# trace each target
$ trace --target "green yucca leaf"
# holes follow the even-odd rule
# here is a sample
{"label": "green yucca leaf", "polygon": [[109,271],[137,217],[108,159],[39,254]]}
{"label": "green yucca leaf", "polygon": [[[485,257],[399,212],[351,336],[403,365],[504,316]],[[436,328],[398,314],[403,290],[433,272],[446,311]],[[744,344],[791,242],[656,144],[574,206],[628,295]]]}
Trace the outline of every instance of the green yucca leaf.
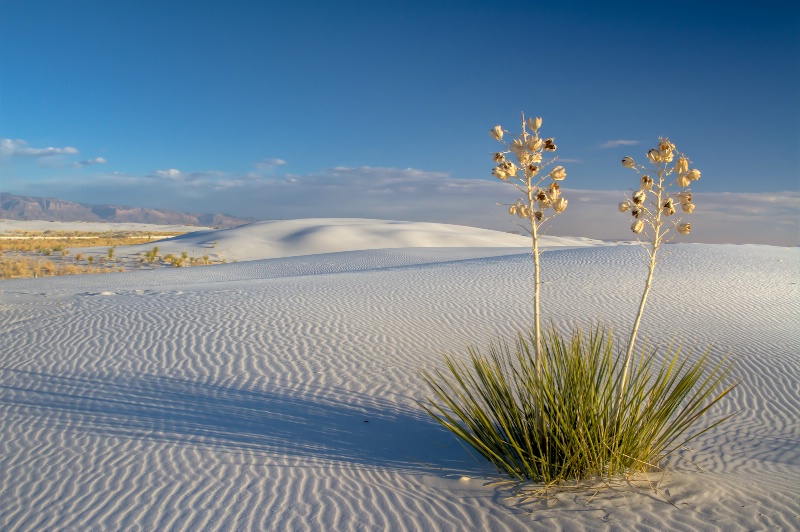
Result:
{"label": "green yucca leaf", "polygon": [[445,355],[445,370],[420,374],[432,393],[422,408],[438,422],[512,478],[554,485],[569,479],[603,478],[651,470],[687,443],[728,419],[730,415],[689,434],[701,418],[736,385],[729,385],[720,391],[733,366],[724,359],[712,367],[707,363],[708,351],[694,362],[672,344],[660,363],[656,351],[643,348],[636,364],[631,365],[627,385],[617,398],[624,356],[615,352],[611,334],[598,326],[587,335],[576,330],[567,342],[552,327],[543,337],[541,355],[538,360],[533,357],[534,331],[518,332],[514,350],[504,340],[490,343],[488,357],[469,347],[466,361]]}

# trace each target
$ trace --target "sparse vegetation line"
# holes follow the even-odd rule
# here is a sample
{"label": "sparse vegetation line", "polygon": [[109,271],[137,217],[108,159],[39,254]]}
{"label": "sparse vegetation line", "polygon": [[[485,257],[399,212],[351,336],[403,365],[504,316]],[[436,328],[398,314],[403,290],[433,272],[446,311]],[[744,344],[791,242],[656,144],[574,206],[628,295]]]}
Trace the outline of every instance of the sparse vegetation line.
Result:
{"label": "sparse vegetation line", "polygon": [[[17,231],[0,235],[0,279],[5,279],[116,272],[145,267],[171,266],[175,267],[208,265],[223,262],[205,255],[199,258],[191,256],[184,250],[177,259],[158,256],[158,245],[134,258],[121,256],[114,250],[118,246],[138,245],[186,234],[182,232],[153,232],[139,233],[132,231],[103,231],[99,232],[46,230],[42,231]],[[104,251],[93,254],[77,253],[70,255],[68,248],[94,248],[107,247]]]}

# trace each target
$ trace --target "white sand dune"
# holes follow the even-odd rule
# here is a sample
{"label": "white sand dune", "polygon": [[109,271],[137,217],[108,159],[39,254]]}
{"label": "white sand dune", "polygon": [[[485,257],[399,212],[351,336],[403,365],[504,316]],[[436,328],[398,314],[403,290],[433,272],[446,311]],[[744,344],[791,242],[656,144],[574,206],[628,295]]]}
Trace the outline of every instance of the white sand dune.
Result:
{"label": "white sand dune", "polygon": [[[190,256],[200,257],[204,255],[229,261],[245,261],[357,250],[398,248],[447,247],[530,247],[530,239],[515,234],[455,225],[414,222],[362,219],[321,218],[259,222],[228,229],[197,231],[157,242],[161,255],[185,252]],[[568,247],[606,244],[601,241],[579,238],[551,237],[543,236],[542,241],[543,247]],[[129,257],[152,248],[154,243],[116,248],[116,256]]]}
{"label": "white sand dune", "polygon": [[[441,351],[465,354],[464,345],[512,335],[531,322],[531,260],[525,243],[491,247],[475,229],[473,245],[448,235],[453,226],[434,228],[423,239],[418,223],[407,245],[378,250],[381,230],[397,240],[400,229],[356,222],[302,234],[303,224],[265,237],[265,223],[244,227],[229,245],[220,231],[213,239],[246,262],[205,267],[3,281],[0,320],[0,530],[507,530],[552,529],[725,530],[797,529],[800,525],[800,256],[797,249],[764,246],[674,245],[660,267],[643,326],[657,345],[679,337],[687,347],[710,348],[714,361],[728,353],[739,360],[735,375],[742,381],[729,398],[711,412],[707,424],[728,412],[740,411],[730,422],[700,437],[686,455],[705,471],[680,460],[663,480],[660,493],[622,486],[592,499],[563,494],[551,506],[506,499],[508,492],[489,483],[496,473],[423,413],[416,403],[427,394],[417,371],[441,366]],[[594,241],[558,239],[543,257],[543,316],[563,331],[599,320],[618,331],[629,330],[645,275],[637,246],[594,246]],[[254,260],[270,246],[272,259]],[[447,249],[439,239],[460,244]]]}

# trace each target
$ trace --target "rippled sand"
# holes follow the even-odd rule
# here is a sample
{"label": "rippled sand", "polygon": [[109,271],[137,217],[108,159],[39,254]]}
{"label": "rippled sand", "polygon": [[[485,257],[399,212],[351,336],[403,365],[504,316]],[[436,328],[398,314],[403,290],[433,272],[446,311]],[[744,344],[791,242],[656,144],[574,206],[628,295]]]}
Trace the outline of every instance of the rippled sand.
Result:
{"label": "rippled sand", "polygon": [[[588,502],[584,496],[563,495],[549,505],[509,500],[490,465],[470,453],[415,405],[427,393],[416,372],[441,365],[442,351],[465,354],[465,345],[511,335],[531,322],[531,259],[522,242],[516,247],[414,247],[419,235],[389,248],[325,251],[296,239],[283,244],[308,253],[214,266],[0,282],[2,305],[0,316],[0,528],[7,530],[323,530],[734,529],[797,529],[800,525],[800,256],[797,249],[763,246],[671,245],[658,273],[642,328],[654,344],[677,338],[687,347],[710,348],[713,360],[729,354],[739,360],[735,374],[742,382],[706,421],[739,409],[733,420],[699,438],[685,455],[704,471],[683,460],[661,482],[661,493],[620,486]],[[627,331],[634,316],[645,274],[638,246],[600,246],[584,239],[552,239],[543,258],[543,317],[564,331],[599,320],[619,331]],[[324,228],[305,233],[352,244],[364,230],[392,239],[385,227]],[[230,249],[253,254],[254,226],[245,226]]]}

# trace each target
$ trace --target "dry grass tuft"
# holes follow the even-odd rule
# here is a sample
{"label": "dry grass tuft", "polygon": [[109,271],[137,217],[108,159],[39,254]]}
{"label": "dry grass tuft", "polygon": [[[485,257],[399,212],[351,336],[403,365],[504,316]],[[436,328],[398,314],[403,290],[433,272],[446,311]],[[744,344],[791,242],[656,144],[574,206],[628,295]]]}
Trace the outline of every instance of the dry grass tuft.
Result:
{"label": "dry grass tuft", "polygon": [[6,279],[40,277],[81,274],[90,273],[102,273],[110,270],[104,269],[96,266],[86,265],[81,265],[73,263],[57,263],[51,260],[39,258],[19,257],[10,257],[2,256],[0,259],[0,279]]}

